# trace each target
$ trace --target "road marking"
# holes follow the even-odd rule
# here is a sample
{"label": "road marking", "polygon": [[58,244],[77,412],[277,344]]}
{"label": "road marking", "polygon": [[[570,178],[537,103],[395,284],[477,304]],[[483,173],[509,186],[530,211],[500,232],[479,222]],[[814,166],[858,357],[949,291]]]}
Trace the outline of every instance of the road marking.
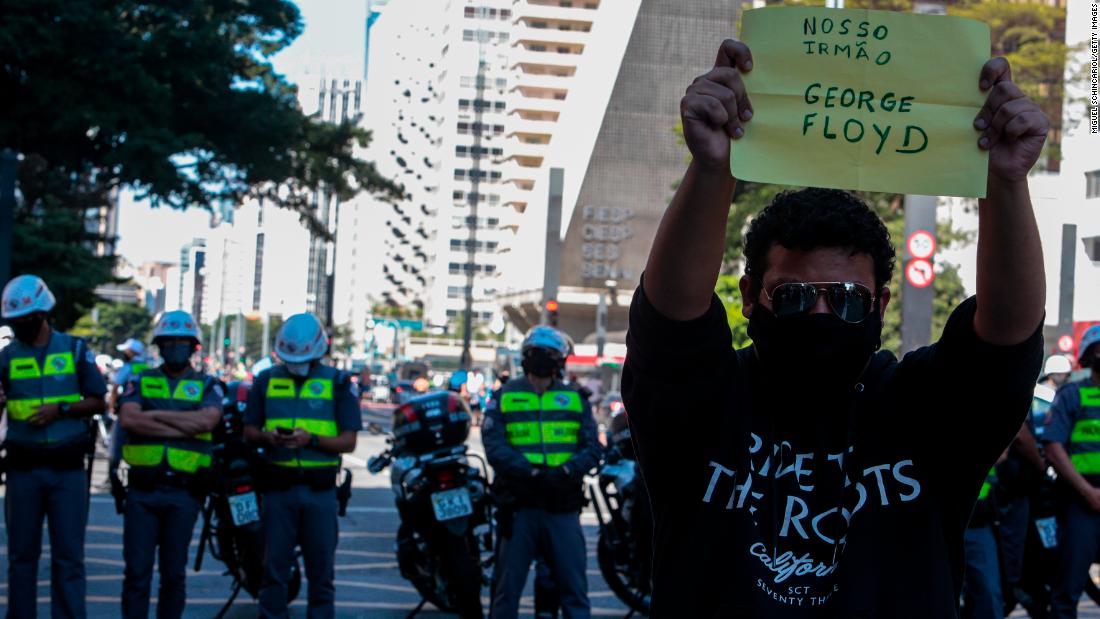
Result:
{"label": "road marking", "polygon": [[369,507],[358,506],[354,507],[348,507],[346,512],[353,513],[376,513],[395,514],[399,512],[395,507]]}
{"label": "road marking", "polygon": [[359,467],[366,468],[366,461],[348,454],[344,454],[342,458],[346,461],[350,461],[354,464]]}
{"label": "road marking", "polygon": [[385,569],[394,568],[399,565],[395,562],[385,562],[381,563],[369,563],[351,564],[335,565],[335,571],[363,570],[366,569]]}
{"label": "road marking", "polygon": [[338,587],[363,588],[385,590],[405,593],[418,594],[414,587],[407,586],[389,585],[351,581],[335,580],[333,584]]}

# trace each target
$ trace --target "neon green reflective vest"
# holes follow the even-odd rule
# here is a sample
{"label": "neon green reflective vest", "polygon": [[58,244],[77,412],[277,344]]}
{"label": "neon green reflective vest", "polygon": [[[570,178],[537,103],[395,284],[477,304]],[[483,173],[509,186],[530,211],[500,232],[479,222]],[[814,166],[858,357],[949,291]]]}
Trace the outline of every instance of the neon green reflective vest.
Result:
{"label": "neon green reflective vest", "polygon": [[996,468],[994,467],[989,471],[985,480],[979,492],[978,501],[986,500],[989,496],[993,488],[993,486],[997,481],[997,477]]}
{"label": "neon green reflective vest", "polygon": [[[177,472],[191,474],[210,467],[211,461],[212,436],[208,431],[191,438],[174,438],[170,439],[144,436],[130,431],[122,448],[123,459],[131,466],[148,469],[156,467]],[[171,378],[159,369],[145,369],[134,381],[140,390],[142,410],[196,411],[200,409],[206,390],[212,388],[214,379],[203,373],[190,369],[181,377]]]}
{"label": "neon green reflective vest", "polygon": [[1096,386],[1089,378],[1069,385],[1063,389],[1076,389],[1079,400],[1079,408],[1076,414],[1067,450],[1075,467],[1082,475],[1100,478],[1100,387]]}
{"label": "neon green reflective vest", "polygon": [[549,389],[540,395],[536,393],[528,380],[521,378],[507,382],[502,389],[499,406],[509,444],[524,455],[530,463],[552,467],[559,466],[569,460],[577,450],[578,437],[584,410],[581,396],[575,390],[558,382],[553,383]]}
{"label": "neon green reflective vest", "polygon": [[143,357],[136,357],[129,362],[130,368],[130,376],[135,378],[143,372],[150,368]]}
{"label": "neon green reflective vest", "polygon": [[15,339],[1,352],[8,358],[9,388],[7,395],[8,432],[6,441],[25,446],[58,445],[86,439],[88,435],[88,425],[86,419],[65,415],[46,426],[32,426],[26,422],[42,404],[66,402],[75,403],[81,400],[79,380],[76,371],[76,338],[53,330],[43,356],[42,349],[37,349]]}
{"label": "neon green reflective vest", "polygon": [[[320,364],[315,364],[307,377],[297,377],[289,373],[283,365],[271,367],[265,394],[265,431],[275,432],[279,428],[300,429],[320,437],[334,437],[338,435],[338,430],[333,392],[339,378],[339,370]],[[277,466],[293,468],[309,468],[338,467],[342,461],[339,456],[322,450],[305,447],[294,449],[282,447],[267,448],[268,461]]]}

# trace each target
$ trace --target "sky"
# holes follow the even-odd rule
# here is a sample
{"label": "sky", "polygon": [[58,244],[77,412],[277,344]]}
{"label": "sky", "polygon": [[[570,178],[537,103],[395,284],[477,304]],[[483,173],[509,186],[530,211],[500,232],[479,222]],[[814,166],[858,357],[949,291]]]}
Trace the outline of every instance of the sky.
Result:
{"label": "sky", "polygon": [[[322,77],[359,77],[362,72],[364,49],[366,0],[301,0],[296,3],[301,11],[305,26],[303,34],[289,47],[273,58],[273,65],[292,82],[299,85],[303,108],[308,114],[316,110],[317,87]],[[210,214],[202,209],[193,209],[183,212],[165,207],[154,209],[145,202],[138,202],[127,192],[120,197],[118,253],[133,265],[155,261],[178,262],[180,247],[194,238],[204,236],[209,232]]]}

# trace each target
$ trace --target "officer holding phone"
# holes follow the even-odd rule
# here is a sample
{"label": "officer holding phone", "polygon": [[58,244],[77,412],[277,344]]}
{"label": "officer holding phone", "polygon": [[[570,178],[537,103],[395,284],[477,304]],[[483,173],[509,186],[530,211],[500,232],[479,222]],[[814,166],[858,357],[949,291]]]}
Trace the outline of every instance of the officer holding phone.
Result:
{"label": "officer holding phone", "polygon": [[328,338],[319,320],[310,313],[292,315],[282,326],[275,340],[275,350],[282,363],[260,373],[254,381],[245,418],[245,438],[264,448],[268,466],[262,477],[261,519],[265,530],[264,579],[259,596],[260,615],[266,619],[288,618],[287,584],[295,561],[294,548],[300,544],[308,583],[308,617],[319,619],[335,617],[334,560],[338,534],[336,480],[341,461],[340,454],[354,451],[358,432],[362,429],[358,388],[349,375],[320,363],[328,348]]}

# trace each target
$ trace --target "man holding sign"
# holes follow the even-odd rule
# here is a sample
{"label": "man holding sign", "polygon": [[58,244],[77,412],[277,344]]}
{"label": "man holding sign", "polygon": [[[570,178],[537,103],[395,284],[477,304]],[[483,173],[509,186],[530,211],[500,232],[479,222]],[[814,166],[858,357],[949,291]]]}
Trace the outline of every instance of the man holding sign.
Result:
{"label": "man holding sign", "polygon": [[[907,124],[923,128],[930,150],[943,139],[958,145],[960,159],[988,159],[980,205],[977,296],[960,304],[938,342],[900,360],[879,348],[895,252],[881,219],[855,194],[821,187],[779,194],[753,221],[745,237],[745,275],[739,282],[753,346],[733,351],[724,309],[713,292],[725,246],[725,224],[736,181],[730,167],[759,156],[785,166],[786,183],[814,184],[803,180],[828,163],[811,146],[797,142],[785,153],[759,151],[759,134],[769,135],[765,105],[783,105],[783,88],[758,103],[747,83],[781,83],[790,65],[754,55],[743,41],[722,43],[713,69],[689,86],[680,104],[686,142],[694,156],[674,199],[662,219],[641,285],[632,301],[623,392],[655,514],[653,617],[956,617],[963,570],[963,533],[987,472],[1016,432],[1027,413],[1042,357],[1041,328],[1046,294],[1040,241],[1031,207],[1026,175],[1037,160],[1049,126],[1041,111],[1014,83],[1003,57],[977,64],[964,89],[983,98],[964,125],[903,123],[895,150],[913,149],[918,131],[905,138]],[[872,39],[898,41],[892,48],[876,49],[851,76],[872,75],[875,59],[905,55],[904,36],[894,21],[875,39],[877,12],[801,9],[806,15],[852,18],[848,29]],[[902,158],[886,176],[904,183],[923,181],[931,194],[938,181],[953,187],[958,178],[936,177],[930,166],[906,168]],[[885,101],[874,78],[853,89],[854,103],[879,111]],[[953,432],[945,436],[927,418],[953,407]],[[835,179],[835,184],[858,189],[868,176]],[[814,90],[811,97],[829,98],[830,84]],[[898,89],[891,104],[895,114],[902,106]],[[936,92],[912,82],[913,92]],[[959,99],[939,92],[940,103]]]}

